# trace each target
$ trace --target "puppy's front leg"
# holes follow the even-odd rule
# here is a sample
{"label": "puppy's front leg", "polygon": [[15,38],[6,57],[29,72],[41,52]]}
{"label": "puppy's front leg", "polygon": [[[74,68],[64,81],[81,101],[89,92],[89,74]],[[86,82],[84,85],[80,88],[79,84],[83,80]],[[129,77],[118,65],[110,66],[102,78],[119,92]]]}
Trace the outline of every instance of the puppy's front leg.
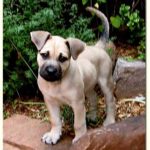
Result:
{"label": "puppy's front leg", "polygon": [[74,125],[75,133],[75,137],[72,142],[75,143],[79,138],[85,134],[87,130],[86,125],[86,121],[85,116],[86,118],[86,112],[84,104],[84,101],[77,101],[79,102],[75,102],[72,107],[74,112]]}
{"label": "puppy's front leg", "polygon": [[47,106],[48,110],[50,114],[51,130],[51,131],[44,134],[42,138],[42,141],[47,144],[56,144],[58,140],[59,140],[61,135],[61,131],[62,125],[60,117],[60,110],[59,105],[56,104],[51,101],[50,101],[46,99],[45,98],[45,102]]}

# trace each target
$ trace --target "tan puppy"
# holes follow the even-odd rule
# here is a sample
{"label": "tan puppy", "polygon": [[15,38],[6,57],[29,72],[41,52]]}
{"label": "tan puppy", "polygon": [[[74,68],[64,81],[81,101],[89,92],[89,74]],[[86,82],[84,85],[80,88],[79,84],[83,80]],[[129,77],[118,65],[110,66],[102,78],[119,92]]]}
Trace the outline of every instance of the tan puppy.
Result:
{"label": "tan puppy", "polygon": [[[103,92],[105,96],[107,108],[107,116],[104,125],[107,125],[115,122],[115,105],[113,93],[112,66],[110,58],[104,49],[107,40],[109,35],[109,26],[107,18],[105,17],[103,13],[93,8],[87,8],[87,10],[95,13],[102,20],[104,27],[104,31],[100,39],[95,46],[89,46],[81,40],[73,38],[64,39],[64,38],[57,36],[52,36],[49,32],[43,31],[35,31],[31,32],[31,37],[32,41],[38,49],[38,53],[37,58],[39,68],[38,81],[38,85],[44,97],[44,99],[50,114],[51,127],[51,131],[47,133],[42,137],[42,141],[49,144],[55,144],[60,138],[62,125],[60,117],[60,104],[66,104],[72,107],[74,114],[74,120],[75,138],[73,139],[73,143],[77,141],[79,138],[85,134],[87,130],[86,125],[86,112],[84,102],[85,104],[85,97],[90,101],[91,105],[91,110],[96,107],[96,94],[94,90],[96,83],[100,85]],[[97,112],[93,111],[90,115],[91,119],[95,118]]]}

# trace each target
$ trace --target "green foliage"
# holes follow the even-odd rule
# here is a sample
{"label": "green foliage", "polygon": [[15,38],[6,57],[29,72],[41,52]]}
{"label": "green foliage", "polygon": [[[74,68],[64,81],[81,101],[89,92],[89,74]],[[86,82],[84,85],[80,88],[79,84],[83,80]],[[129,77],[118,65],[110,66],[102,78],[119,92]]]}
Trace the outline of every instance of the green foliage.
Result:
{"label": "green foliage", "polygon": [[112,57],[113,51],[113,49],[111,48],[110,48],[106,49],[106,50],[110,57],[111,55]]}
{"label": "green foliage", "polygon": [[[136,1],[124,1],[126,0],[119,2],[121,1],[112,2],[105,0],[82,0],[82,4],[86,7],[87,6],[92,5],[101,10],[106,16],[110,18],[110,34],[112,31],[114,35],[120,36],[124,36],[120,38],[124,39],[121,41],[128,43],[138,46],[138,50],[142,51],[144,54],[145,48],[145,34],[146,36],[145,27],[145,20],[143,16],[146,16],[144,15],[145,7],[145,2],[141,0],[134,2]],[[101,32],[102,30],[101,26],[98,24],[97,24],[97,28],[98,29],[94,28],[97,32]],[[95,23],[96,24],[97,20],[95,18]],[[120,37],[118,37],[117,39],[118,41]],[[110,8],[111,6],[111,10]],[[95,25],[94,26],[95,27],[96,25]],[[126,40],[125,38],[126,36]]]}
{"label": "green foliage", "polygon": [[110,17],[110,20],[113,27],[118,28],[118,29],[123,27],[128,29],[129,32],[130,30],[130,36],[128,42],[133,43],[139,41],[138,46],[139,44],[138,48],[139,50],[144,51],[145,49],[145,37],[146,33],[145,28],[145,24],[144,19],[140,17],[140,13],[139,10],[135,10],[133,11],[129,5],[122,4],[120,7],[119,11],[119,15],[113,16]]}
{"label": "green foliage", "polygon": [[139,60],[141,60],[145,61],[146,59],[145,53],[140,53],[138,57]]}
{"label": "green foliage", "polygon": [[130,7],[130,6],[123,4],[122,4],[120,8],[119,13],[122,19],[122,24],[126,24],[128,28],[132,31],[140,27],[140,19],[139,12],[140,11],[136,10],[133,12]]}
{"label": "green foliage", "polygon": [[98,3],[106,3],[108,1],[106,0],[97,0]]}
{"label": "green foliage", "polygon": [[63,118],[64,122],[69,123],[73,128],[74,120],[74,114],[72,108],[68,106],[64,105],[61,110],[63,111],[61,111],[61,115]]}
{"label": "green foliage", "polygon": [[[132,8],[132,5],[127,5],[126,3],[121,5],[121,2],[115,3],[117,4],[111,2],[112,9],[109,9],[110,2],[106,0],[83,0],[79,2],[74,0],[60,0],[50,1],[44,0],[40,1],[24,0],[6,0],[3,2],[4,8],[3,14],[4,18],[3,23],[4,24],[3,45],[4,52],[3,53],[4,61],[3,65],[4,71],[4,83],[3,87],[4,95],[4,99],[8,100],[18,96],[22,96],[28,92],[32,92],[33,95],[36,95],[38,90],[36,80],[37,72],[38,68],[37,67],[36,54],[37,52],[35,47],[32,43],[30,37],[30,32],[34,30],[45,30],[51,32],[52,35],[59,35],[65,37],[76,37],[86,42],[93,42],[96,38],[96,33],[99,37],[99,34],[103,29],[98,18],[93,16],[90,17],[88,12],[87,15],[85,11],[82,6],[87,7],[85,6],[94,5],[110,17],[111,24],[110,29],[116,29],[119,33],[123,27],[130,33],[128,39],[131,43],[137,42],[139,46],[138,45],[139,56],[141,58],[145,57],[145,26],[145,22],[141,15],[142,11],[138,9]],[[89,16],[87,19],[86,15]],[[116,38],[119,40],[119,37]],[[113,30],[109,32],[111,33]]]}
{"label": "green foliage", "polygon": [[122,22],[122,18],[121,20],[120,16],[116,15],[118,16],[113,17],[115,16],[111,16],[110,18],[111,24],[112,22],[113,27],[118,28],[119,28]]}
{"label": "green foliage", "polygon": [[36,54],[37,52],[35,46],[31,43],[30,36],[30,32],[34,30],[45,30],[51,32],[51,34],[66,37],[72,36],[73,37],[77,37],[87,42],[94,39],[96,35],[92,31],[89,26],[91,19],[82,16],[78,9],[78,3],[71,3],[66,0],[46,1],[48,0],[37,1],[27,0],[29,1],[21,0],[5,0],[4,3],[4,14],[3,12],[4,20],[4,62],[3,66],[4,70],[4,84],[3,88],[4,94],[4,99],[7,100],[11,99],[15,96],[21,96],[26,93],[32,91],[34,95],[37,93],[37,87],[35,75],[37,76],[37,67]]}
{"label": "green foliage", "polygon": [[88,3],[89,0],[82,0],[82,4],[84,5]]}
{"label": "green foliage", "polygon": [[4,111],[3,114],[3,119],[7,119],[10,115],[10,113],[6,111]]}
{"label": "green foliage", "polygon": [[123,18],[125,21],[125,18],[129,16],[130,14],[130,8],[131,10],[130,6],[123,4],[120,6],[119,13]]}
{"label": "green foliage", "polygon": [[125,59],[125,60],[129,62],[132,62],[136,60],[134,58],[130,56],[127,56],[123,58]]}
{"label": "green foliage", "polygon": [[[146,40],[145,42],[146,36],[146,29],[145,25],[142,26],[144,26],[138,34],[138,36],[140,39],[139,46],[137,47],[139,51],[140,51],[144,53],[146,48]],[[143,24],[144,24],[144,23],[143,22]],[[144,55],[145,57],[145,54]]]}
{"label": "green foliage", "polygon": [[[96,0],[95,3],[96,4],[106,3],[108,1],[106,0]],[[89,0],[82,0],[82,4],[84,5],[89,4],[87,3],[92,1]]]}
{"label": "green foliage", "polygon": [[135,10],[133,13],[132,11],[130,7],[130,6],[123,4],[120,7],[119,11],[119,15],[113,16],[112,15],[110,19],[112,24],[115,28],[119,28],[121,25],[125,25],[130,29],[128,30],[133,31],[140,28],[140,23],[144,21],[142,20],[144,19],[140,18],[139,14],[139,10]]}

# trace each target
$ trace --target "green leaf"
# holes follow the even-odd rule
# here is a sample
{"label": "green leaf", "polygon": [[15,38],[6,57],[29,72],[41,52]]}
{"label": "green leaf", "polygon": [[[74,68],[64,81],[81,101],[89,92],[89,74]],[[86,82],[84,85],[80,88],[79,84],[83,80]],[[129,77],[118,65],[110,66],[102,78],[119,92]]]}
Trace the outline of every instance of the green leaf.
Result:
{"label": "green leaf", "polygon": [[16,81],[18,78],[18,74],[15,72],[14,72],[10,75],[10,79],[14,81]]}
{"label": "green leaf", "polygon": [[103,25],[99,25],[98,28],[98,29],[101,33],[104,29]]}
{"label": "green leaf", "polygon": [[115,16],[111,16],[110,18],[111,24],[114,26],[112,27],[119,28],[122,22],[122,19],[117,15],[118,16],[113,17]]}
{"label": "green leaf", "polygon": [[8,61],[4,61],[3,64],[4,67],[8,67],[9,64]]}
{"label": "green leaf", "polygon": [[82,0],[82,3],[83,5],[88,4],[86,3],[90,0]]}
{"label": "green leaf", "polygon": [[106,0],[97,0],[98,3],[106,3],[108,1]]}
{"label": "green leaf", "polygon": [[25,71],[25,76],[29,79],[31,79],[33,75],[32,74],[30,70],[26,70],[28,71]]}

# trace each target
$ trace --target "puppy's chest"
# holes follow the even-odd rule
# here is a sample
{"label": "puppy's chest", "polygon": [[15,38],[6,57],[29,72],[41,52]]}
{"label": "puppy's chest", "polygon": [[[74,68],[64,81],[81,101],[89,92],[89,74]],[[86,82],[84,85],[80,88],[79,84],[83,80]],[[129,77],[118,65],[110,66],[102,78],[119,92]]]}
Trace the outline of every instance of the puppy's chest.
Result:
{"label": "puppy's chest", "polygon": [[68,88],[63,87],[63,89],[61,85],[52,85],[49,83],[43,84],[42,82],[38,82],[38,85],[44,97],[48,98],[50,100],[54,100],[59,102],[60,103],[70,104],[70,98],[69,98],[70,96]]}

